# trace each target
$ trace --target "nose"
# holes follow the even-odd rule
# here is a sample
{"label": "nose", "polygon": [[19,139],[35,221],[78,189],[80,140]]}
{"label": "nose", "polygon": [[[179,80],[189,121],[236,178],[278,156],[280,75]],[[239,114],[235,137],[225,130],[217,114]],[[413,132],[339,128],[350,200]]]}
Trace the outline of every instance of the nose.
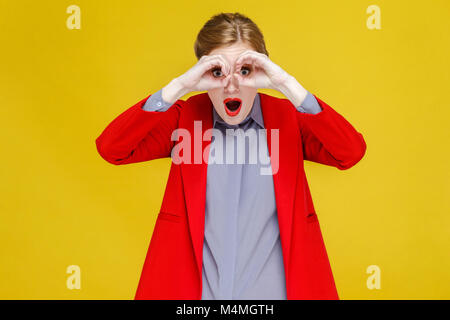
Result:
{"label": "nose", "polygon": [[239,92],[239,83],[238,79],[234,74],[230,74],[229,76],[228,74],[228,78],[224,88],[225,92],[225,93],[232,94]]}

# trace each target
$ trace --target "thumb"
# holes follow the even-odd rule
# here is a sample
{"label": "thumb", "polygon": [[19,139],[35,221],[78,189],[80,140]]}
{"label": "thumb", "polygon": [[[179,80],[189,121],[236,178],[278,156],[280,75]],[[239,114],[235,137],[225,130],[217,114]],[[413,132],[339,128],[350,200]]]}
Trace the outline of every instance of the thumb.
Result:
{"label": "thumb", "polygon": [[229,85],[229,83],[231,80],[231,74],[228,74],[223,80],[223,85],[225,86]]}

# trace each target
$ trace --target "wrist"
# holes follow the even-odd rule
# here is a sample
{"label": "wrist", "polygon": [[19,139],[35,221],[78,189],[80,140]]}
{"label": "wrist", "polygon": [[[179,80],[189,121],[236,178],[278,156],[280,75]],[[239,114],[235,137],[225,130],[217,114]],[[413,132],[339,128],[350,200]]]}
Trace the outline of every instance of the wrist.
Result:
{"label": "wrist", "polygon": [[287,80],[277,89],[284,94],[292,103],[296,107],[301,105],[305,99],[308,93],[308,92],[293,76],[289,76]]}
{"label": "wrist", "polygon": [[170,103],[174,103],[183,96],[189,92],[185,89],[177,79],[178,78],[175,78],[167,85],[163,88],[161,93],[162,99],[166,102]]}

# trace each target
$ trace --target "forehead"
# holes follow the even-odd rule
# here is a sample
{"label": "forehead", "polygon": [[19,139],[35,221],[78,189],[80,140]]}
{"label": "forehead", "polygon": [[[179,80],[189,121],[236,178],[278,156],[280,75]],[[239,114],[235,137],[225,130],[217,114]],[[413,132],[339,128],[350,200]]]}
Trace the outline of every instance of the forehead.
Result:
{"label": "forehead", "polygon": [[210,55],[214,55],[218,54],[224,56],[229,62],[233,62],[237,59],[240,54],[248,50],[254,50],[251,46],[247,44],[242,42],[239,42],[232,45],[220,47],[213,50],[208,54]]}

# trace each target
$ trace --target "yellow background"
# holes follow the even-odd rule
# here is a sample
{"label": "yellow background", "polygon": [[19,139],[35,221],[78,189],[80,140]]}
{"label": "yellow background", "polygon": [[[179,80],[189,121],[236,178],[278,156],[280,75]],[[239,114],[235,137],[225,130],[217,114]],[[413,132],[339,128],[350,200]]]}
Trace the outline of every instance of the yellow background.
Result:
{"label": "yellow background", "polygon": [[[271,59],[346,118],[365,138],[368,150],[362,161],[346,172],[306,161],[306,170],[339,294],[342,299],[450,299],[449,130],[450,4],[449,0],[415,1],[228,1],[226,5],[218,1],[32,1],[0,0],[0,65],[1,144],[0,299],[133,299],[155,221],[162,199],[170,164],[170,158],[122,166],[113,166],[102,159],[96,151],[95,141],[107,124],[126,109],[186,71],[196,63],[193,46],[198,31],[212,15],[221,12],[240,12],[250,17],[262,30]],[[68,30],[66,8],[73,3],[81,7],[81,30]],[[366,8],[374,3],[381,8],[381,30],[368,30]],[[81,290],[69,290],[66,286],[68,265],[79,265],[81,269]],[[377,264],[381,270],[381,290],[368,290],[366,267]],[[270,90],[259,91],[283,98],[281,93]]]}

